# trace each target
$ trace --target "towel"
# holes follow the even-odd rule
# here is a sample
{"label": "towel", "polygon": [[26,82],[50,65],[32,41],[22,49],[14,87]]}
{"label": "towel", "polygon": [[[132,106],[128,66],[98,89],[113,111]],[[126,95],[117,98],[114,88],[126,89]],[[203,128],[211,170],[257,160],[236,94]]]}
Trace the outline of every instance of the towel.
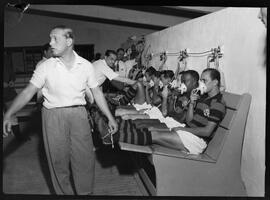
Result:
{"label": "towel", "polygon": [[153,107],[149,109],[144,111],[145,112],[143,113],[148,115],[150,119],[159,119],[159,120],[164,118],[161,112],[157,107],[153,106]]}
{"label": "towel", "polygon": [[197,155],[203,152],[207,145],[205,141],[199,137],[189,132],[181,130],[177,130],[179,131],[176,131],[181,140],[184,145],[189,151],[190,154],[193,154]]}
{"label": "towel", "polygon": [[148,105],[146,102],[142,104],[133,104],[133,105],[137,111],[144,109],[150,109],[152,107],[149,103]]}
{"label": "towel", "polygon": [[171,117],[165,117],[167,118],[159,119],[161,123],[165,123],[168,128],[171,129],[177,127],[185,127],[185,124],[183,124],[175,120]]}

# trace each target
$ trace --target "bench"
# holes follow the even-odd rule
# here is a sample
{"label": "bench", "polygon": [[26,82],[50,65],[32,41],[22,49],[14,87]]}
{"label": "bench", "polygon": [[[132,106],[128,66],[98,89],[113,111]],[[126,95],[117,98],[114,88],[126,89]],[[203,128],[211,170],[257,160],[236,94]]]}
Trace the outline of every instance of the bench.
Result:
{"label": "bench", "polygon": [[226,102],[226,115],[218,127],[212,139],[203,153],[198,155],[192,155],[185,152],[163,147],[155,144],[150,146],[142,146],[129,144],[120,142],[119,145],[122,150],[130,151],[135,155],[140,154],[147,155],[148,159],[155,169],[155,183],[153,183],[143,169],[138,166],[138,172],[150,195],[165,196],[246,196],[246,191],[242,180],[240,171],[241,165],[241,155],[247,118],[251,101],[251,95],[247,93],[241,95],[225,92],[222,93]]}

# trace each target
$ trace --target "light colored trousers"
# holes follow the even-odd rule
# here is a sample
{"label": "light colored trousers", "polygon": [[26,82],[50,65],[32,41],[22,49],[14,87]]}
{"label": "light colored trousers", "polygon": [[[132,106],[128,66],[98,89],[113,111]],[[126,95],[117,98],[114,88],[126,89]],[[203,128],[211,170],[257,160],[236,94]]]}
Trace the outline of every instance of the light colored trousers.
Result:
{"label": "light colored trousers", "polygon": [[95,161],[95,157],[92,138],[91,129],[87,116],[87,112],[84,106],[78,107],[69,107],[48,109],[44,107],[42,109],[42,124],[44,144],[52,181],[56,194],[73,195],[74,193],[70,180],[70,173],[72,172],[76,193],[80,195],[92,194],[93,190],[94,179]]}

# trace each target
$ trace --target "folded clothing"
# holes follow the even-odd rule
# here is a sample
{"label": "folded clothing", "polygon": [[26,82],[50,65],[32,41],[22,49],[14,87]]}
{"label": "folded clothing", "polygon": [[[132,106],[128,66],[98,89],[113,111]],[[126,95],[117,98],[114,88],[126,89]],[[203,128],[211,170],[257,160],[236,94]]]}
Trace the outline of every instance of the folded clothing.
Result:
{"label": "folded clothing", "polygon": [[149,109],[153,107],[149,104],[146,103],[146,102],[142,104],[133,104],[133,105],[137,111],[144,109]]}
{"label": "folded clothing", "polygon": [[153,106],[153,107],[149,109],[144,111],[145,112],[143,113],[148,115],[150,119],[159,119],[159,120],[164,118],[161,112],[157,107]]}
{"label": "folded clothing", "polygon": [[168,117],[160,119],[160,122],[165,123],[168,128],[171,129],[177,127],[185,127],[185,124],[181,123],[177,121],[171,117]]}
{"label": "folded clothing", "polygon": [[188,148],[189,153],[192,154],[198,155],[198,154],[202,153],[207,146],[207,143],[201,138],[189,132],[181,130],[177,130],[179,131],[176,131],[181,140],[184,145],[187,150]]}

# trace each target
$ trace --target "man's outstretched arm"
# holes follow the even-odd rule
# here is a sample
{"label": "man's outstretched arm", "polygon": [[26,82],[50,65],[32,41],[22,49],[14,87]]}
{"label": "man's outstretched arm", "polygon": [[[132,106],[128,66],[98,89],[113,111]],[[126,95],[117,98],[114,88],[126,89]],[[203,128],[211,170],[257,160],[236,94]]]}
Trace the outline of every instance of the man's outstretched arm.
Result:
{"label": "man's outstretched arm", "polygon": [[8,136],[8,133],[11,132],[11,116],[18,112],[21,109],[31,100],[35,93],[39,90],[36,86],[31,83],[29,83],[25,89],[20,93],[17,96],[14,100],[10,107],[5,114],[3,120],[3,133],[4,137]]}

